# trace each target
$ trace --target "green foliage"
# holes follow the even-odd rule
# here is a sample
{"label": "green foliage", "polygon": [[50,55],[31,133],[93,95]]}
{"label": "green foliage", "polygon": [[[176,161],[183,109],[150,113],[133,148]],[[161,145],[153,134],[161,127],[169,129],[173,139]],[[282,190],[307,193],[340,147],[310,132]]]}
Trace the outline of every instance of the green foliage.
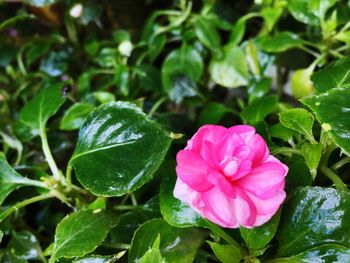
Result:
{"label": "green foliage", "polygon": [[[350,6],[346,1],[300,0],[213,1],[173,0],[124,1],[28,0],[0,2],[0,262],[77,262],[81,263],[138,262],[350,262],[349,212],[350,114],[349,72],[350,64]],[[264,225],[250,229],[223,229],[202,217],[188,205],[175,198],[173,194],[176,178],[176,154],[201,125],[215,124],[227,127],[243,123],[253,125],[268,143],[270,152],[290,168],[286,180],[287,198],[277,214]]]}
{"label": "green foliage", "polygon": [[71,214],[64,218],[57,226],[55,234],[55,239],[50,260],[50,262],[55,262],[56,259],[63,257],[71,258],[77,256],[83,256],[88,253],[93,252],[97,246],[99,246],[106,237],[110,229],[118,222],[115,217],[116,216],[99,209],[96,210],[91,210],[79,211]]}
{"label": "green foliage", "polygon": [[[134,104],[123,102],[113,102],[102,105],[90,114],[81,127],[76,148],[69,162],[74,169],[78,179],[84,186],[96,195],[113,196],[119,196],[135,190],[152,179],[152,175],[159,166],[163,159],[168,149],[171,140],[168,134],[163,130],[156,123],[151,120]],[[132,156],[133,162],[127,161],[130,156]],[[103,174],[97,175],[103,170]],[[114,158],[118,155],[118,159]]]}
{"label": "green foliage", "polygon": [[193,262],[197,250],[205,236],[205,233],[198,229],[193,228],[191,229],[178,229],[170,226],[163,219],[153,219],[145,223],[136,231],[132,241],[129,256],[129,262],[136,262],[140,260],[142,263],[147,252],[146,258],[155,257],[159,259],[159,253],[156,251],[160,251],[161,256],[168,262],[176,262],[180,257],[182,262]]}
{"label": "green foliage", "polygon": [[349,222],[345,218],[350,212],[349,208],[350,196],[348,192],[342,192],[331,188],[309,187],[298,190],[294,197],[288,201],[283,213],[281,223],[282,223],[277,236],[279,243],[278,255],[285,256],[289,256],[301,253],[313,247],[323,245],[329,243],[335,243],[348,246],[350,241],[350,233],[347,231]]}

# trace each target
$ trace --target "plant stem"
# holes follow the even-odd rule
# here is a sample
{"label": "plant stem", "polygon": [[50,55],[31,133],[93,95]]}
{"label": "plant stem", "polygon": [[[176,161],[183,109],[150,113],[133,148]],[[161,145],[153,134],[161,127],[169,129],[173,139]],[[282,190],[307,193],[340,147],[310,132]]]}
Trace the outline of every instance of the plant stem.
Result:
{"label": "plant stem", "polygon": [[130,244],[122,243],[116,243],[104,242],[103,241],[102,246],[109,248],[119,249],[123,250],[124,249],[129,249],[131,245]]}
{"label": "plant stem", "polygon": [[235,240],[228,234],[222,229],[218,226],[213,223],[210,222],[206,220],[207,225],[210,230],[219,236],[229,244],[234,246],[238,248],[242,251],[242,254],[245,254],[245,252],[238,242]]}
{"label": "plant stem", "polygon": [[335,173],[329,168],[325,166],[322,166],[320,170],[333,182],[337,190],[344,191],[350,192],[349,191],[349,190],[345,184],[337,174]]}
{"label": "plant stem", "polygon": [[164,97],[160,99],[153,105],[148,114],[150,117],[155,113],[161,104],[165,102],[167,98],[165,97]]}
{"label": "plant stem", "polygon": [[128,205],[118,205],[113,207],[115,208],[113,209],[118,210],[133,210],[142,209],[142,206]]}
{"label": "plant stem", "polygon": [[286,147],[283,147],[276,149],[271,152],[273,155],[278,154],[285,154],[283,155],[290,154],[295,154],[303,156],[301,155],[303,155],[301,151],[301,150],[293,148]]}
{"label": "plant stem", "polygon": [[69,164],[68,164],[66,172],[66,190],[69,192],[72,188],[72,182],[71,178],[72,166]]}
{"label": "plant stem", "polygon": [[46,132],[45,128],[44,126],[41,130],[41,134],[40,135],[42,143],[42,149],[44,153],[46,160],[52,172],[53,176],[54,179],[59,182],[64,182],[63,177],[56,164],[53,157],[49,147]]}
{"label": "plant stem", "polygon": [[54,195],[50,192],[48,193],[47,193],[37,196],[27,199],[16,204],[6,210],[2,213],[0,215],[0,223],[6,218],[14,212],[21,208],[33,203],[47,199],[54,197]]}
{"label": "plant stem", "polygon": [[346,164],[350,162],[350,157],[346,157],[342,159],[338,161],[338,162],[331,166],[332,171],[333,170],[337,170],[344,166]]}

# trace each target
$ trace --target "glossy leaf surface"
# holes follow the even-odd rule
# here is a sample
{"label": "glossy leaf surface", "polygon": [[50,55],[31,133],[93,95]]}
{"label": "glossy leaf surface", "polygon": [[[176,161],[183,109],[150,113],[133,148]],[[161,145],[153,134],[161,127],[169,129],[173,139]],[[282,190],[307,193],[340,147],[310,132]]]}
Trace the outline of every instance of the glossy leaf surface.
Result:
{"label": "glossy leaf surface", "polygon": [[97,195],[118,196],[135,190],[152,179],[153,173],[157,170],[163,159],[168,149],[171,140],[167,133],[156,123],[147,117],[136,105],[125,102],[112,102],[101,106],[91,113],[84,123],[80,130],[78,142],[70,163],[74,168],[78,179],[84,187],[88,189]]}
{"label": "glossy leaf surface", "polygon": [[302,149],[302,151],[307,164],[313,177],[313,179],[315,179],[317,172],[317,168],[320,161],[323,149],[322,143],[321,145],[320,143],[314,144],[306,144],[302,145],[301,151]]}
{"label": "glossy leaf surface", "polygon": [[350,114],[350,107],[349,103],[350,99],[350,89],[346,88],[337,88],[331,90],[328,92],[308,98],[303,99],[302,102],[306,105],[311,108],[322,127],[326,131],[328,131],[331,137],[336,144],[344,150],[347,155],[350,155],[350,124],[349,120]]}
{"label": "glossy leaf surface", "polygon": [[63,94],[63,84],[59,83],[43,89],[28,103],[24,106],[21,112],[20,117],[21,121],[30,127],[38,133],[44,128],[49,118],[55,114],[64,102],[66,98]]}
{"label": "glossy leaf surface", "polygon": [[263,248],[271,241],[275,234],[276,233],[280,218],[280,212],[278,212],[275,216],[266,223],[264,225],[250,229],[241,227],[240,230],[241,235],[245,242],[247,246],[250,250],[258,250]]}
{"label": "glossy leaf surface", "polygon": [[57,259],[63,257],[69,257],[82,256],[95,250],[96,247],[99,246],[106,237],[111,228],[118,222],[116,217],[107,212],[100,210],[88,210],[75,212],[65,217],[58,225],[56,229],[54,244],[51,258]]}
{"label": "glossy leaf surface", "polygon": [[349,231],[350,223],[348,219],[350,215],[350,193],[346,192],[340,192],[332,188],[310,187],[305,187],[296,192],[295,196],[286,203],[283,210],[283,214],[281,220],[281,226],[277,234],[279,245],[278,255],[283,256],[289,256],[301,253],[313,247],[329,243],[333,243],[342,244],[346,246],[350,246],[350,233]]}
{"label": "glossy leaf surface", "polygon": [[287,6],[289,11],[295,19],[299,21],[307,24],[316,25],[319,23],[317,16],[312,13],[308,5],[310,1],[308,0],[289,0]]}
{"label": "glossy leaf surface", "polygon": [[88,116],[91,111],[95,108],[92,104],[88,103],[76,103],[67,110],[61,120],[60,125],[60,129],[63,130],[67,130],[67,131],[79,129],[87,116]]}
{"label": "glossy leaf surface", "polygon": [[203,61],[200,55],[195,49],[188,45],[184,45],[178,49],[172,51],[165,59],[161,69],[162,81],[165,91],[169,92],[173,89],[176,84],[175,80],[176,76],[186,76],[190,81],[197,82],[200,78],[202,74],[203,70]]}
{"label": "glossy leaf surface", "polygon": [[8,248],[11,254],[15,257],[21,260],[39,260],[42,262],[46,262],[43,256],[41,248],[39,243],[36,237],[31,233],[27,231],[21,231],[23,232],[18,232],[13,234],[13,238],[11,240],[8,245]]}
{"label": "glossy leaf surface", "polygon": [[141,258],[139,261],[141,263],[150,263],[148,262],[160,263],[164,262],[160,251],[159,249],[160,241],[160,236],[159,234],[153,244],[152,248],[147,251]]}
{"label": "glossy leaf surface", "polygon": [[108,256],[92,255],[87,256],[74,260],[73,263],[111,263],[116,262],[119,258],[120,257],[117,253],[117,255]]}
{"label": "glossy leaf surface", "polygon": [[298,132],[306,136],[307,138],[312,139],[313,137],[312,129],[314,120],[314,117],[309,112],[304,109],[298,108],[289,110],[286,111],[281,113],[280,116],[280,122],[287,128]]}
{"label": "glossy leaf surface", "polygon": [[193,262],[196,253],[205,236],[204,232],[198,229],[192,228],[181,229],[170,226],[162,219],[153,219],[143,224],[135,233],[129,253],[129,262],[137,262],[153,245],[159,234],[160,238],[159,250],[166,262],[177,262],[180,257],[182,263],[189,263]]}
{"label": "glossy leaf surface", "polygon": [[223,263],[239,263],[243,257],[241,250],[235,246],[231,245],[224,245],[218,244],[214,242],[207,241],[214,253],[217,258]]}
{"label": "glossy leaf surface", "polygon": [[332,63],[326,67],[314,73],[311,77],[311,79],[314,84],[317,91],[321,93],[329,90],[334,88],[349,87],[350,85],[350,57],[344,57]]}
{"label": "glossy leaf surface", "polygon": [[327,245],[322,245],[308,250],[299,254],[290,257],[282,258],[278,258],[268,262],[275,263],[298,263],[321,262],[329,263],[334,262],[350,262],[350,250],[348,247],[336,244],[325,244]]}
{"label": "glossy leaf surface", "polygon": [[235,88],[247,84],[248,76],[248,67],[245,56],[243,52],[240,48],[233,44],[227,44],[223,49],[221,54],[216,54],[212,59],[210,63],[209,68],[210,74],[212,79],[215,83],[227,88]]}

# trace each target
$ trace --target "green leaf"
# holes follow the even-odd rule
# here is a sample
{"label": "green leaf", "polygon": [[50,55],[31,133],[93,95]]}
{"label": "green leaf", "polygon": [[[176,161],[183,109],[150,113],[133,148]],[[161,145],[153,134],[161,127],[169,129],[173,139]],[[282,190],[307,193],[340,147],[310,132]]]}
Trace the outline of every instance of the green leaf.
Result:
{"label": "green leaf", "polygon": [[308,8],[315,16],[319,18],[320,21],[323,21],[325,17],[326,13],[337,1],[338,0],[326,0],[328,1],[320,0],[310,0],[308,4]]}
{"label": "green leaf", "polygon": [[307,68],[303,69],[299,69],[294,72],[291,79],[291,88],[293,96],[298,99],[310,95],[314,89],[313,84],[310,79],[311,75],[313,71],[313,68]]}
{"label": "green leaf", "polygon": [[210,124],[216,124],[228,113],[233,113],[233,110],[220,103],[212,102],[210,102],[210,103],[206,105],[200,113],[198,121],[199,125]]}
{"label": "green leaf", "polygon": [[54,260],[63,257],[67,257],[84,256],[85,254],[93,252],[103,241],[106,237],[111,228],[117,224],[116,216],[99,209],[97,210],[88,210],[75,212],[65,217],[57,226],[52,254],[50,262],[54,262]]}
{"label": "green leaf", "polygon": [[140,85],[143,89],[151,91],[156,91],[161,92],[163,89],[161,79],[160,72],[157,67],[154,66],[150,64],[143,64],[139,66],[134,68],[134,72],[138,75]]}
{"label": "green leaf", "polygon": [[280,123],[277,123],[277,124],[270,126],[269,127],[269,133],[270,137],[278,138],[287,142],[292,140],[293,136],[296,133],[292,130],[287,128]]}
{"label": "green leaf", "polygon": [[283,12],[283,8],[279,7],[265,7],[261,12],[262,17],[264,18],[267,29],[270,32],[273,28],[276,23]]}
{"label": "green leaf", "polygon": [[5,156],[1,151],[0,154],[0,186],[1,184],[0,191],[0,205],[1,205],[7,196],[13,191],[21,187],[26,185],[29,186],[36,186],[43,187],[42,183],[38,181],[32,180],[22,176],[13,169],[8,163]]}
{"label": "green leaf", "polygon": [[25,0],[24,2],[30,5],[37,7],[41,7],[54,4],[54,3],[58,1],[56,0]]}
{"label": "green leaf", "polygon": [[40,66],[40,70],[45,73],[51,77],[57,77],[64,74],[64,73],[68,71],[68,63],[69,55],[67,51],[66,50],[63,50],[59,51],[51,51],[46,58],[42,60]]}
{"label": "green leaf", "polygon": [[268,115],[273,112],[277,105],[278,99],[278,97],[274,95],[270,95],[270,96],[261,97],[256,99],[242,111],[241,115],[244,121],[248,123],[255,124],[256,124],[261,121]]}
{"label": "green leaf", "polygon": [[349,107],[350,95],[350,89],[346,88],[338,88],[330,90],[330,91],[310,98],[306,98],[301,101],[309,107],[314,113],[317,119],[321,125],[324,130],[329,132],[330,136],[335,143],[344,150],[347,155],[350,155],[350,144],[349,140],[350,136]]}
{"label": "green leaf", "polygon": [[164,262],[160,251],[159,249],[160,243],[160,236],[159,234],[153,244],[152,248],[147,251],[142,257],[139,261],[141,263],[148,263],[152,262],[156,263],[160,263]]}
{"label": "green leaf", "polygon": [[168,167],[172,167],[161,172],[162,176],[162,180],[160,190],[160,209],[163,217],[170,225],[181,228],[183,227],[198,226],[206,226],[206,223],[204,219],[187,204],[182,202],[178,199],[173,196],[173,192],[175,185],[176,180],[175,167],[169,163]]}
{"label": "green leaf", "polygon": [[105,47],[100,50],[99,54],[95,57],[95,61],[102,67],[106,68],[110,68],[116,65],[116,59],[118,55],[117,53],[117,49],[115,48]]}
{"label": "green leaf", "polygon": [[39,42],[35,43],[32,43],[29,48],[26,54],[27,60],[27,64],[30,65],[34,62],[39,58],[43,56],[50,50],[50,46],[51,46],[49,42]]}
{"label": "green leaf", "polygon": [[196,95],[197,94],[196,87],[196,83],[194,82],[189,78],[185,75],[179,75],[173,75],[172,78],[172,88],[169,92],[169,98],[173,101],[178,104],[182,102],[182,100],[186,97],[192,97]]}
{"label": "green leaf", "polygon": [[280,212],[279,212],[273,216],[268,222],[261,226],[250,229],[241,227],[240,230],[241,235],[250,251],[257,251],[265,247],[271,241],[275,234],[280,220]]}
{"label": "green leaf", "polygon": [[18,164],[22,158],[23,146],[20,140],[15,137],[16,136],[11,136],[7,134],[0,131],[0,139],[1,137],[4,143],[4,144],[11,148],[15,149],[17,152],[17,157],[15,163],[16,164]]}
{"label": "green leaf", "polygon": [[207,241],[214,253],[217,258],[223,263],[238,263],[244,258],[240,249],[233,245],[224,245],[218,244],[214,242]]}
{"label": "green leaf", "polygon": [[326,67],[312,74],[311,79],[315,86],[317,92],[322,93],[334,88],[349,87],[350,85],[350,57],[345,57],[330,64]]}
{"label": "green leaf", "polygon": [[147,42],[148,47],[148,51],[149,55],[151,61],[154,61],[160,54],[163,50],[165,46],[167,39],[165,34],[155,34],[151,36],[150,36]]}
{"label": "green leaf", "polygon": [[285,127],[298,132],[306,136],[309,140],[313,142],[315,141],[313,137],[312,129],[314,121],[314,118],[311,113],[310,114],[307,110],[300,108],[294,108],[296,109],[292,109],[282,112],[279,117],[280,121]]}
{"label": "green leaf", "polygon": [[147,117],[136,105],[125,102],[111,102],[101,106],[91,113],[85,121],[80,130],[78,141],[75,151],[70,161],[70,165],[74,167],[77,177],[84,187],[88,189],[96,195],[115,196],[119,196],[134,191],[152,179],[153,174],[158,168],[162,161],[169,147],[171,140],[167,133],[156,123]]}
{"label": "green leaf", "polygon": [[312,262],[350,262],[350,250],[348,247],[336,244],[325,244],[327,245],[322,245],[308,250],[299,254],[290,257],[273,259],[268,262],[270,263],[289,263]]}
{"label": "green leaf", "polygon": [[317,172],[317,168],[320,161],[323,149],[323,145],[320,143],[314,144],[310,144],[306,143],[304,144],[303,144],[301,149],[307,164],[313,177],[313,179],[315,179]]}
{"label": "green leaf", "polygon": [[303,156],[297,155],[292,155],[292,157],[291,158],[286,160],[285,162],[289,169],[286,179],[286,188],[287,192],[292,192],[297,188],[301,186],[309,186],[312,184],[313,180],[312,181],[312,176]]}
{"label": "green leaf", "polygon": [[39,260],[43,262],[47,262],[46,261],[44,257],[39,243],[36,237],[31,233],[27,231],[17,232],[13,232],[13,236],[11,240],[8,245],[8,249],[12,255],[21,260]]}
{"label": "green leaf", "polygon": [[201,16],[196,16],[195,22],[194,23],[194,27],[196,35],[201,43],[206,47],[214,52],[216,52],[220,47],[221,41],[220,36],[215,26],[208,20]]}
{"label": "green leaf", "polygon": [[136,229],[142,225],[149,218],[141,211],[135,210],[137,211],[131,211],[120,215],[120,221],[118,225],[110,231],[110,235],[115,243],[123,243],[127,244],[131,243],[132,238],[134,233]]}
{"label": "green leaf", "polygon": [[250,70],[259,80],[260,78],[261,73],[261,69],[260,62],[259,53],[256,46],[252,40],[251,40],[249,41],[248,41],[245,48],[246,58]]}
{"label": "green leaf", "polygon": [[329,243],[334,243],[341,244],[346,246],[350,246],[350,231],[349,233],[350,222],[348,219],[350,215],[350,193],[336,190],[332,188],[312,187],[306,187],[301,189],[284,205],[283,213],[277,237],[279,244],[278,256],[286,256],[295,255],[313,247]]}
{"label": "green leaf", "polygon": [[202,58],[198,52],[192,47],[188,45],[182,45],[182,47],[178,49],[173,50],[165,59],[161,69],[162,81],[165,91],[169,93],[176,88],[177,83],[175,79],[178,76],[186,76],[189,82],[195,83],[201,78],[203,70],[203,62]]}
{"label": "green leaf", "polygon": [[248,76],[248,67],[244,53],[240,48],[233,44],[228,44],[223,48],[222,52],[214,55],[210,63],[209,68],[211,79],[217,84],[227,88],[234,88],[245,85],[247,84]]}
{"label": "green leaf", "polygon": [[257,42],[256,43],[258,48],[264,51],[268,52],[277,53],[285,51],[289,49],[299,47],[301,46],[303,42],[302,41],[297,35],[290,32],[280,32],[272,36],[264,36],[257,38]]}
{"label": "green leaf", "polygon": [[126,97],[129,93],[129,69],[127,65],[121,64],[119,65],[117,65],[115,71],[115,78],[117,87],[122,95]]}
{"label": "green leaf", "polygon": [[60,122],[60,129],[69,131],[79,129],[84,121],[91,111],[95,108],[93,104],[87,103],[77,103],[73,105],[65,112],[65,113],[63,117]]}
{"label": "green leaf", "polygon": [[334,38],[339,41],[346,43],[347,46],[350,46],[350,31],[346,31],[344,32],[340,32],[335,35]]}
{"label": "green leaf", "polygon": [[179,258],[184,263],[192,263],[196,254],[197,250],[201,244],[205,236],[205,232],[195,228],[178,229],[170,226],[162,219],[152,219],[143,224],[135,233],[131,245],[129,252],[129,262],[138,262],[147,251],[152,248],[158,236],[160,236],[160,240],[159,249],[163,258],[164,258],[165,262],[178,262]]}
{"label": "green leaf", "polygon": [[59,83],[43,89],[29,102],[25,105],[21,111],[20,116],[21,121],[28,125],[33,130],[39,134],[44,130],[48,119],[56,113],[64,102],[65,102],[66,98],[62,93],[64,85],[65,84]]}
{"label": "green leaf", "polygon": [[230,38],[229,42],[233,44],[234,45],[238,45],[241,41],[243,39],[246,28],[246,20],[248,20],[244,17],[242,17],[236,22],[231,32]]}
{"label": "green leaf", "polygon": [[270,89],[272,81],[272,80],[273,79],[264,77],[256,81],[249,83],[248,89],[249,103],[258,98],[262,97],[266,94],[267,94]]}
{"label": "green leaf", "polygon": [[94,255],[90,255],[74,260],[73,263],[113,263],[117,261],[118,259],[124,255],[124,253],[123,251],[115,255],[108,256]]}
{"label": "green leaf", "polygon": [[290,0],[286,3],[288,3],[287,7],[292,16],[298,21],[307,24],[314,25],[318,25],[319,21],[316,15],[309,9],[308,5],[310,1],[311,0]]}

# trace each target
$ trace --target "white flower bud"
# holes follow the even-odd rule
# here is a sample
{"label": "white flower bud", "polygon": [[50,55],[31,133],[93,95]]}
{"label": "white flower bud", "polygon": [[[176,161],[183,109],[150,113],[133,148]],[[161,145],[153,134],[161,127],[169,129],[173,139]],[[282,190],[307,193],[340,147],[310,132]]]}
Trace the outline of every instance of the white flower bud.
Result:
{"label": "white flower bud", "polygon": [[76,4],[71,8],[69,12],[70,16],[75,17],[73,18],[78,18],[82,15],[83,11],[83,5],[81,3],[77,3],[79,4]]}
{"label": "white flower bud", "polygon": [[118,47],[119,52],[124,56],[129,57],[131,54],[133,48],[133,44],[129,41],[128,40],[121,42]]}

